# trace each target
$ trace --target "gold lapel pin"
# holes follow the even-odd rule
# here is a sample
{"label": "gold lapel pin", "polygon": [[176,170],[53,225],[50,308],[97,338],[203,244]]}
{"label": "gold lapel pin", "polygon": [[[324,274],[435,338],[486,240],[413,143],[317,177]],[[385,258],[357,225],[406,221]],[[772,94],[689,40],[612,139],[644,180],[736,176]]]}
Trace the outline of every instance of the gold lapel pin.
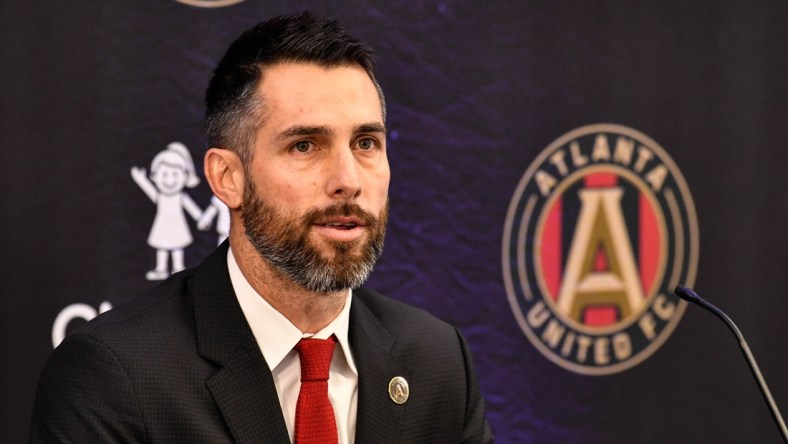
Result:
{"label": "gold lapel pin", "polygon": [[396,376],[389,381],[388,390],[391,400],[397,404],[404,404],[408,400],[409,394],[409,387],[408,383],[404,378],[400,376]]}

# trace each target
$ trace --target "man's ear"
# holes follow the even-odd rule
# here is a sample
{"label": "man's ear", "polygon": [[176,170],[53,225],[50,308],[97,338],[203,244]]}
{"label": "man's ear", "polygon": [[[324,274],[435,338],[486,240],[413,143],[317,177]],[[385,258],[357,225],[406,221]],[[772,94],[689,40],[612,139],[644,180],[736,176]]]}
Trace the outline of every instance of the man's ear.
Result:
{"label": "man's ear", "polygon": [[204,166],[204,170],[205,176],[214,194],[230,209],[238,209],[242,203],[244,184],[244,171],[240,159],[235,153],[227,149],[211,148],[205,153]]}

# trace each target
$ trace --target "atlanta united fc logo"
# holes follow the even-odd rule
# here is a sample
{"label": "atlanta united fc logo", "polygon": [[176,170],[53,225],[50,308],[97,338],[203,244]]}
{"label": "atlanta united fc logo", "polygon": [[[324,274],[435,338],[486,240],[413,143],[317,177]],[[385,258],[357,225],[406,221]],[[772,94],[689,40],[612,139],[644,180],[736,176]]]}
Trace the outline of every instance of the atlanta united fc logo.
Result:
{"label": "atlanta united fc logo", "polygon": [[692,199],[683,176],[665,150],[650,138],[631,128],[613,124],[596,124],[575,129],[550,144],[527,169],[512,198],[505,223],[502,249],[503,273],[507,294],[516,320],[527,337],[542,354],[555,363],[571,371],[591,375],[613,374],[635,366],[655,352],[673,331],[687,305],[672,294],[677,283],[693,286],[698,262],[698,236],[697,219]]}

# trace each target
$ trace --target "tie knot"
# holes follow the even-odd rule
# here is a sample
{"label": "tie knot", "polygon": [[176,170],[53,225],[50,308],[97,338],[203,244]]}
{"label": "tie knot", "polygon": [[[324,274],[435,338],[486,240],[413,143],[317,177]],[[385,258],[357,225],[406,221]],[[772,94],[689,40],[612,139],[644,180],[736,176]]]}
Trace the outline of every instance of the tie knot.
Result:
{"label": "tie knot", "polygon": [[299,355],[301,368],[301,381],[326,381],[329,377],[329,370],[336,342],[336,338],[333,336],[325,340],[309,338],[302,339],[295,347]]}

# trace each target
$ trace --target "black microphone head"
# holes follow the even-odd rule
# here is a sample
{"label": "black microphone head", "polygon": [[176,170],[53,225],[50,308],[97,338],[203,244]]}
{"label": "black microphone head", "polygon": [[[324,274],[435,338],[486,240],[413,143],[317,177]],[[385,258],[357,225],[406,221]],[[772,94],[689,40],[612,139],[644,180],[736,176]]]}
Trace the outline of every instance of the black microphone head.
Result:
{"label": "black microphone head", "polygon": [[689,302],[698,304],[701,302],[701,298],[691,289],[687,287],[681,285],[677,285],[674,291],[675,295]]}

